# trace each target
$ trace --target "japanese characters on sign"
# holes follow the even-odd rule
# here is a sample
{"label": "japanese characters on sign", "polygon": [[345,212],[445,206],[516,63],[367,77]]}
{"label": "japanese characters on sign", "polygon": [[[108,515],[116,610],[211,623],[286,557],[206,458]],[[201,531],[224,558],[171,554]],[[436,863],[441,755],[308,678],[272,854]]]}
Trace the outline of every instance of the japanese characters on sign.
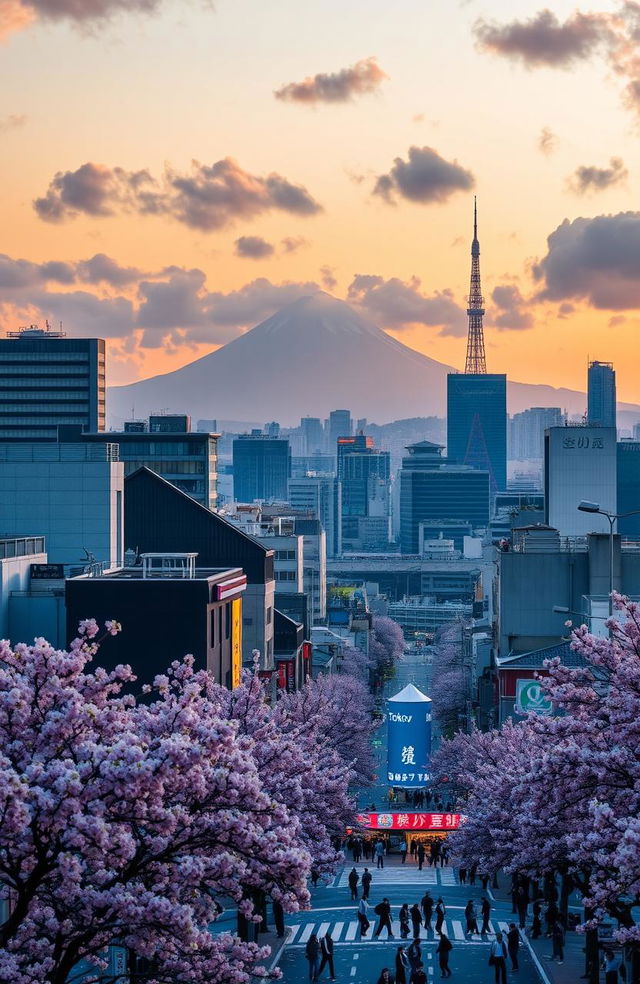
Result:
{"label": "japanese characters on sign", "polygon": [[562,446],[566,449],[583,449],[600,450],[604,449],[604,443],[602,437],[592,437],[585,435],[575,437],[573,436],[565,436],[562,440]]}
{"label": "japanese characters on sign", "polygon": [[431,750],[432,705],[430,700],[425,695],[421,701],[407,701],[389,700],[387,710],[388,739],[387,780],[390,785],[408,788],[415,788],[427,785],[431,778],[429,770]]}
{"label": "japanese characters on sign", "polygon": [[449,831],[459,828],[463,816],[456,813],[421,813],[366,813],[357,815],[357,821],[360,826],[373,830],[397,830],[420,831]]}

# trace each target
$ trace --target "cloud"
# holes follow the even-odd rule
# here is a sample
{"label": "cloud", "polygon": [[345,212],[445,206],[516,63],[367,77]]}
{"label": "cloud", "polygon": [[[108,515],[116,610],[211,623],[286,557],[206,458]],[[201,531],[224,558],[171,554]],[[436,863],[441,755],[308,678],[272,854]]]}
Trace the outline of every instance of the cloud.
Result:
{"label": "cloud", "polygon": [[296,252],[300,249],[308,246],[309,244],[308,240],[300,236],[298,237],[286,237],[281,240],[282,249],[286,253],[292,253]]}
{"label": "cloud", "polygon": [[463,336],[467,330],[466,312],[456,303],[452,292],[446,289],[429,296],[420,291],[421,281],[415,276],[408,283],[395,277],[386,280],[380,275],[356,274],[348,289],[348,300],[359,305],[386,327],[401,330],[416,324],[441,327],[441,335]]}
{"label": "cloud", "polygon": [[54,22],[67,21],[86,31],[95,25],[104,23],[123,13],[149,15],[158,12],[164,4],[164,0],[0,0],[0,38],[11,32],[26,27],[34,21],[38,20]]}
{"label": "cloud", "polygon": [[465,169],[455,161],[450,162],[443,159],[433,148],[412,146],[408,153],[408,162],[396,157],[390,172],[378,177],[373,193],[394,204],[394,196],[398,195],[411,201],[423,203],[434,202],[444,202],[456,191],[466,191],[474,186],[475,180],[471,172]]}
{"label": "cloud", "polygon": [[135,319],[133,302],[125,297],[101,298],[87,291],[62,292],[44,291],[35,291],[29,295],[28,303],[38,308],[45,316],[49,316],[55,321],[61,321],[66,329],[71,329],[71,333],[109,338],[120,338],[128,336],[132,331]]}
{"label": "cloud", "polygon": [[532,314],[525,309],[525,301],[518,287],[514,285],[500,285],[493,289],[491,296],[495,308],[491,313],[488,323],[501,330],[527,330],[533,328],[534,322]]}
{"label": "cloud", "polygon": [[502,25],[479,18],[473,28],[479,49],[522,61],[528,67],[548,66],[565,68],[592,55],[599,46],[610,39],[610,17],[602,14],[584,14],[577,11],[562,24],[551,10],[543,9],[526,21],[515,20]]}
{"label": "cloud", "polygon": [[544,126],[540,133],[537,142],[537,147],[542,154],[546,156],[551,156],[557,148],[558,138],[556,134],[548,127]]}
{"label": "cloud", "polygon": [[113,287],[125,287],[138,281],[145,275],[136,267],[122,267],[114,260],[101,252],[87,260],[77,263],[77,270],[79,279],[92,284],[105,283]]}
{"label": "cloud", "polygon": [[13,32],[25,28],[34,20],[35,16],[33,9],[29,8],[18,0],[0,0],[0,41]]}
{"label": "cloud", "polygon": [[225,158],[209,166],[193,161],[191,172],[182,174],[167,167],[161,179],[155,180],[147,170],[133,171],[87,162],[75,171],[57,172],[44,196],[34,200],[34,208],[41,219],[51,222],[61,222],[81,214],[102,218],[124,213],[167,216],[191,228],[206,232],[220,229],[238,219],[247,219],[272,210],[286,211],[291,214],[307,216],[321,212],[321,207],[303,186],[293,184],[276,172],[262,178],[245,172],[232,158]]}
{"label": "cloud", "polygon": [[257,236],[242,236],[235,241],[235,254],[240,257],[246,258],[257,259],[265,258],[274,254],[275,250],[274,246],[261,237]]}
{"label": "cloud", "polygon": [[281,284],[274,284],[265,278],[258,278],[238,289],[227,294],[216,292],[209,295],[212,322],[217,325],[242,326],[253,325],[270,316],[280,308],[300,298],[316,292],[320,289],[316,282],[285,282]]}
{"label": "cloud", "polygon": [[591,192],[598,192],[625,181],[628,176],[628,172],[621,158],[611,157],[609,168],[599,168],[595,166],[587,166],[583,165],[578,167],[568,182],[569,188],[576,194],[581,195]]}
{"label": "cloud", "polygon": [[359,61],[352,66],[333,73],[319,73],[300,82],[286,84],[273,93],[277,99],[309,105],[316,105],[321,102],[328,103],[347,102],[356,97],[374,92],[388,76],[378,65],[375,56]]}
{"label": "cloud", "polygon": [[533,268],[533,276],[542,285],[536,299],[559,301],[587,300],[595,308],[613,310],[640,308],[640,212],[625,212],[588,218],[566,219],[548,236],[548,252]]}
{"label": "cloud", "polygon": [[321,284],[328,290],[333,290],[337,286],[338,282],[334,274],[334,268],[327,265],[323,265],[320,270],[321,276]]}
{"label": "cloud", "polygon": [[[0,117],[0,133],[5,133],[23,127],[26,123],[28,119],[27,114],[10,114],[4,117]],[[0,5],[0,17],[2,13]]]}

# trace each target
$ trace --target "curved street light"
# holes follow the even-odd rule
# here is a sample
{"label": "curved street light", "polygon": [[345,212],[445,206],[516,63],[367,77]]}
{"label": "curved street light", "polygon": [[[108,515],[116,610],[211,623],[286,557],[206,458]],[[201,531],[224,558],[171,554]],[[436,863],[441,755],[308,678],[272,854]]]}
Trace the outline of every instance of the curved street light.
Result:
{"label": "curved street light", "polygon": [[622,518],[640,514],[640,509],[638,509],[619,514],[613,513],[601,508],[599,504],[586,500],[582,500],[578,506],[578,510],[586,513],[603,515],[608,519],[610,528],[609,533],[609,617],[613,616],[613,604],[612,600],[613,586],[614,550],[613,528],[616,521]]}

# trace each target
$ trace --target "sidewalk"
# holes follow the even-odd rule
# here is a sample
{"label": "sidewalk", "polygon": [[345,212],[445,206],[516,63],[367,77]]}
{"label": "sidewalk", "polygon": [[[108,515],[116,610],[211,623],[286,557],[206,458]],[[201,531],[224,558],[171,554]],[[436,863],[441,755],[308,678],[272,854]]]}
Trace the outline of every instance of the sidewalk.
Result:
{"label": "sidewalk", "polygon": [[[527,928],[524,932],[525,941],[524,945],[529,947],[543,979],[551,984],[579,984],[585,970],[584,935],[570,930],[566,932],[563,964],[551,959],[552,943],[544,935],[535,940],[530,938],[531,914],[527,921]],[[501,871],[498,877],[500,887],[491,889],[494,898],[503,903],[511,904],[510,886],[511,880],[509,875]],[[513,921],[518,925],[518,917],[514,912]]]}

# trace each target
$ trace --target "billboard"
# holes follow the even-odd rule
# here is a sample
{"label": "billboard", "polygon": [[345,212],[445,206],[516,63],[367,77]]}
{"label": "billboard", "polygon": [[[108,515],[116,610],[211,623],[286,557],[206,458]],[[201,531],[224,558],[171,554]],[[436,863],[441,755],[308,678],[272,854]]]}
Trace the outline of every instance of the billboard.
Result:
{"label": "billboard", "polygon": [[232,634],[231,639],[231,666],[232,688],[238,687],[241,682],[242,660],[242,598],[237,598],[232,600],[231,605]]}
{"label": "billboard", "polygon": [[357,815],[356,820],[359,826],[373,830],[435,831],[437,830],[452,831],[459,827],[462,819],[461,815],[456,813],[366,813]]}
{"label": "billboard", "polygon": [[553,714],[553,707],[551,701],[544,692],[539,680],[535,679],[517,679],[516,684],[516,695],[514,711],[518,714],[523,715],[532,712],[547,716]]}
{"label": "billboard", "polygon": [[426,785],[430,780],[431,732],[432,725],[431,700],[414,686],[410,684],[399,693],[387,701],[388,744],[387,779],[389,785],[405,788],[416,788]]}

